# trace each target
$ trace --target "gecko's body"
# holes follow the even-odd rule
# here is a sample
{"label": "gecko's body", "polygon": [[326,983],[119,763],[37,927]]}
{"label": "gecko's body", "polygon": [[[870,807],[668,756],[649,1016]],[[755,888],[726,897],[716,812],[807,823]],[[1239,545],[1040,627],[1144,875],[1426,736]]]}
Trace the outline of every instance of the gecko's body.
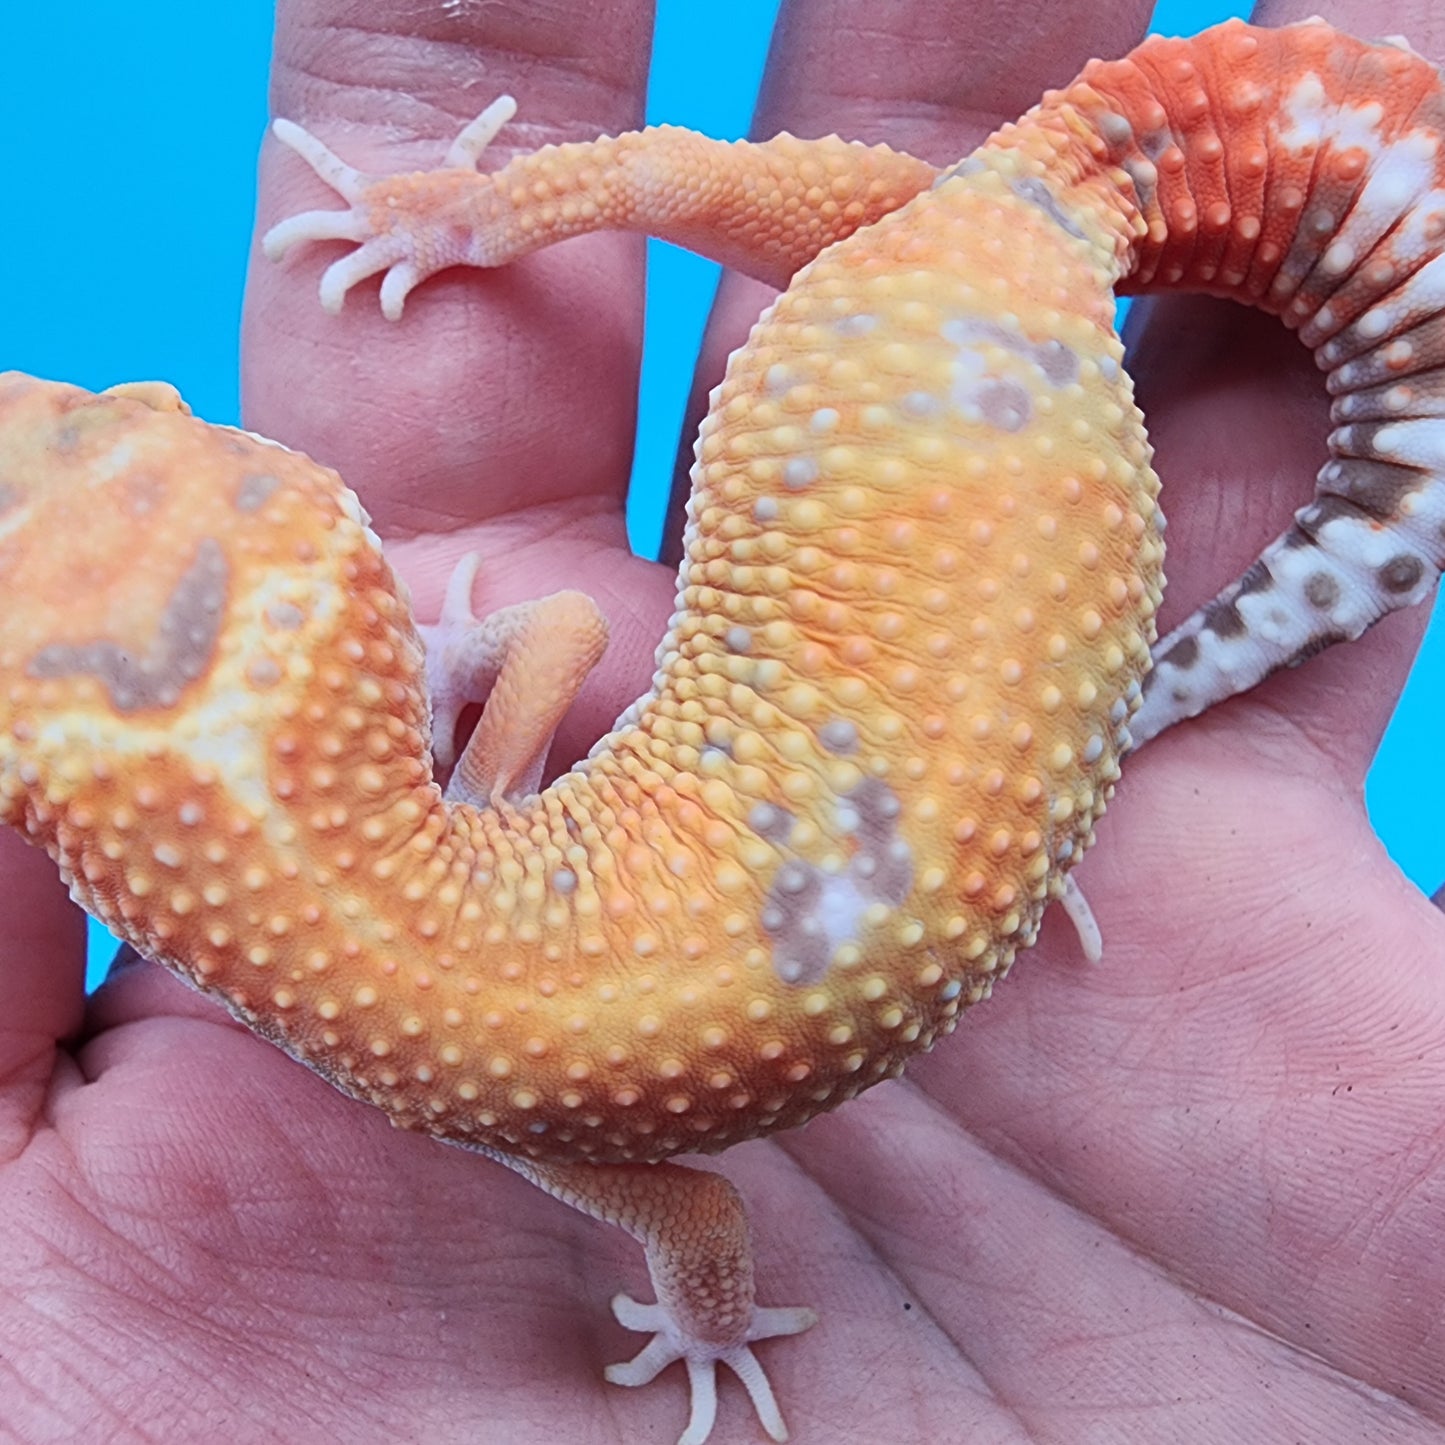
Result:
{"label": "gecko's body", "polygon": [[[621,224],[680,238],[790,286],[732,361],[701,434],[678,602],[652,690],[579,767],[536,795],[524,784],[558,708],[526,666],[526,619],[495,626],[482,650],[502,671],[450,802],[432,780],[421,642],[376,539],[339,479],[296,454],[192,421],[160,390],[99,397],[14,376],[0,381],[0,793],[7,820],[53,851],[88,909],[337,1084],[409,1126],[478,1148],[646,1242],[660,1304],[618,1310],[659,1339],[613,1378],[636,1383],[683,1355],[694,1378],[693,1442],[708,1432],[715,1360],[742,1372],[772,1434],[783,1428],[748,1341],[807,1327],[809,1311],[756,1308],[742,1212],[726,1184],[658,1161],[794,1126],[899,1070],[993,988],[1086,847],[1131,743],[1429,592],[1445,555],[1439,326],[1445,113],[1435,71],[1403,47],[1354,42],[1317,23],[1269,33],[1233,23],[1189,42],[1151,41],[1127,60],[1099,65],[950,171],[835,141],[729,147],[668,130],[547,150],[485,178],[466,167],[476,134],[436,174],[366,182],[293,127],[290,138],[355,205],[282,223],[272,247],[329,235],[362,243],[329,273],[324,300],[386,266],[385,306],[441,265],[494,263],[577,231]],[[1148,676],[1163,554],[1149,450],[1112,327],[1112,289],[1161,285],[1220,291],[1276,311],[1317,350],[1341,420],[1316,500],[1254,569],[1168,639]]]}

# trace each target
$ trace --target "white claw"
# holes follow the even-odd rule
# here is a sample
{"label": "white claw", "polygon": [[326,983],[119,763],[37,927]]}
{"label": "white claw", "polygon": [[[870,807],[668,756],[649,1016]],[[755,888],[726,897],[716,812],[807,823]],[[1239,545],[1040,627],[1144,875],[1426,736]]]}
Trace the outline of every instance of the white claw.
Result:
{"label": "white claw", "polygon": [[365,222],[353,211],[311,211],[286,218],[269,229],[262,240],[262,251],[268,260],[278,261],[295,245],[314,240],[343,240],[361,243],[368,234]]}
{"label": "white claw", "polygon": [[273,135],[307,161],[319,176],[346,200],[354,204],[359,198],[366,181],[361,172],[344,162],[319,140],[298,124],[283,118],[277,118],[272,125]]}
{"label": "white claw", "polygon": [[[610,1383],[630,1387],[637,1387],[648,1384],[665,1368],[679,1358],[667,1340],[659,1334],[654,1336],[642,1350],[630,1360],[609,1365],[604,1368],[604,1376]],[[621,1313],[616,1311],[620,1322],[633,1329],[644,1329],[644,1325],[621,1319]],[[627,1299],[628,1304],[636,1303]]]}
{"label": "white claw", "polygon": [[499,132],[516,114],[517,104],[512,96],[504,94],[498,97],[459,133],[449,148],[444,161],[444,166],[474,168],[481,155]]}
{"label": "white claw", "polygon": [[1081,889],[1071,874],[1064,879],[1059,901],[1066,915],[1075,928],[1085,959],[1091,963],[1101,962],[1103,955],[1103,942],[1100,927]]}
{"label": "white claw", "polygon": [[380,289],[380,307],[384,317],[391,321],[399,320],[403,313],[405,298],[420,282],[421,277],[417,267],[409,261],[401,261],[391,266],[384,276]]}
{"label": "white claw", "polygon": [[[316,240],[343,240],[363,244],[372,234],[370,225],[360,206],[360,199],[367,181],[362,173],[344,162],[301,126],[279,117],[271,127],[277,138],[303,158],[323,180],[352,206],[346,211],[310,211],[286,218],[271,227],[262,238],[262,252],[269,260],[278,261],[294,246]],[[330,311],[338,310],[346,288],[328,291],[323,282],[322,303]]]}
{"label": "white claw", "polygon": [[326,269],[321,279],[319,290],[321,305],[329,314],[336,315],[341,311],[346,293],[355,285],[373,275],[388,269],[401,258],[400,244],[395,238],[383,236],[369,239],[355,251],[340,258]]}
{"label": "white claw", "polygon": [[472,597],[476,579],[481,563],[481,554],[476,551],[471,551],[458,558],[446,587],[439,622],[468,625],[477,620],[473,612]]}
{"label": "white claw", "polygon": [[[688,1423],[678,1441],[678,1445],[704,1445],[716,1421],[717,1405],[715,1362],[687,1358],[686,1365],[689,1381],[691,1405]],[[774,1440],[786,1438],[786,1428],[781,1438],[775,1433],[765,1417],[762,1421],[765,1430]]]}
{"label": "white claw", "polygon": [[[656,1322],[660,1306],[653,1304],[645,1304],[620,1291],[610,1302],[613,1315],[625,1329],[643,1332],[657,1328]],[[609,1379],[613,1370],[631,1369],[636,1363],[635,1359],[631,1364],[608,1367]],[[654,1339],[642,1353],[646,1355],[650,1351],[661,1346],[661,1341]]]}

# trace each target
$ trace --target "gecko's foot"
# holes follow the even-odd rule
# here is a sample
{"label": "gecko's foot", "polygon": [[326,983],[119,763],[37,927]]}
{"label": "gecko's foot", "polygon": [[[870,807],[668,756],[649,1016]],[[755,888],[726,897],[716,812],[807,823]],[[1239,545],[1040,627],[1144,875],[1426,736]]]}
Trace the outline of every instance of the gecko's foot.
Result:
{"label": "gecko's foot", "polygon": [[[512,96],[500,96],[460,132],[438,170],[386,176],[367,175],[345,163],[315,137],[294,122],[278,118],[272,125],[277,138],[303,158],[350,206],[346,211],[309,211],[282,220],[268,230],[261,242],[267,259],[278,261],[294,246],[314,241],[347,240],[358,247],[328,267],[320,281],[320,301],[327,313],[339,313],[349,288],[382,271],[381,310],[389,320],[400,319],[408,292],[433,273],[457,264],[493,265],[503,258],[484,255],[484,233],[475,225],[477,185],[485,181],[474,173],[477,159],[517,109]],[[456,202],[471,187],[469,217],[458,216]]]}
{"label": "gecko's foot", "polygon": [[691,1393],[690,1418],[677,1445],[702,1445],[712,1430],[717,1410],[716,1366],[727,1365],[743,1383],[769,1439],[782,1442],[789,1436],[765,1372],[750,1348],[752,1342],[804,1332],[817,1322],[815,1311],[803,1307],[755,1308],[744,1341],[733,1346],[714,1346],[684,1333],[661,1304],[642,1304],[621,1293],[612,1300],[613,1315],[628,1329],[653,1332],[653,1338],[633,1360],[608,1367],[604,1374],[611,1383],[628,1386],[646,1385],[675,1360],[685,1361]]}

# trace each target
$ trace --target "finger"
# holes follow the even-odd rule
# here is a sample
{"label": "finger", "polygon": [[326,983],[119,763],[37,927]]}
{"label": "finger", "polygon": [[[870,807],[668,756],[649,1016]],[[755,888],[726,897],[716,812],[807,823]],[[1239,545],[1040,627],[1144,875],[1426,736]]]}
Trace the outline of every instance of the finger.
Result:
{"label": "finger", "polygon": [[[1092,54],[1119,54],[1142,36],[1153,6],[1138,0],[1107,8],[1069,0],[1021,15],[1018,6],[1001,0],[981,0],[964,8],[947,0],[912,0],[885,7],[863,0],[789,0],[781,13],[751,132],[758,139],[786,130],[808,137],[837,132],[843,138],[883,143],[942,165],[964,157],[1003,121],[1016,117],[1038,100],[1045,89],[1069,80]],[[678,561],[692,440],[727,359],[775,293],[756,282],[730,274],[724,277],[709,321],[684,422],[662,556],[665,561]]]}
{"label": "finger", "polygon": [[85,924],[83,913],[71,903],[51,859],[8,828],[0,830],[0,896],[8,900],[0,936],[0,1101],[0,1136],[9,1128],[16,1108],[27,1125],[40,1093],[52,1078],[54,1044],[77,1033],[84,1004]]}
{"label": "finger", "polygon": [[[470,550],[483,557],[475,609],[481,614],[570,585],[590,592],[609,616],[612,644],[558,732],[553,758],[569,764],[636,697],[671,609],[671,579],[628,556],[624,513],[643,319],[644,250],[641,238],[606,234],[571,241],[492,274],[453,270],[431,279],[410,298],[401,323],[382,319],[374,282],[357,288],[336,318],[323,312],[316,293],[322,273],[345,243],[299,248],[278,265],[253,254],[243,334],[243,382],[248,424],[336,467],[363,498],[422,619],[435,618],[456,560]],[[579,26],[571,8],[518,3],[419,8],[396,0],[290,0],[279,7],[273,92],[276,112],[297,119],[353,166],[379,172],[438,165],[461,129],[503,91],[516,92],[522,111],[495,141],[494,167],[518,150],[635,127],[642,119],[651,22],[648,0],[602,0]],[[295,155],[268,140],[261,163],[258,231],[291,213],[341,204]]]}
{"label": "finger", "polygon": [[[1306,350],[1272,318],[1202,298],[1168,297],[1150,301],[1130,323],[1130,367],[1154,445],[1168,527],[1168,589],[1160,621],[1163,634],[1244,571],[1310,497],[1331,424],[1323,379]],[[1243,725],[1249,741],[1283,762],[1302,739],[1332,762],[1347,785],[1357,787],[1373,757],[1399,696],[1428,618],[1419,608],[1387,618],[1358,644],[1330,649],[1295,671],[1275,675],[1245,698],[1200,721],[1208,729]],[[1374,35],[1407,25],[1400,8],[1344,0],[1333,5],[1264,4],[1255,15],[1260,24],[1283,25],[1321,8],[1326,19],[1353,34]],[[1445,23],[1435,16],[1411,14],[1408,24],[1412,46],[1432,57],[1445,52]]]}
{"label": "finger", "polygon": [[[411,299],[401,323],[383,321],[374,283],[356,288],[337,318],[322,313],[316,294],[322,269],[346,250],[345,242],[299,248],[278,265],[253,256],[245,319],[243,379],[248,423],[335,466],[363,496],[383,537],[463,531],[481,519],[558,509],[588,497],[619,513],[627,473],[642,316],[643,252],[636,238],[598,235],[529,259],[494,275],[455,270],[433,279]],[[603,0],[580,27],[564,8],[521,4],[443,7],[347,0],[293,0],[279,8],[272,92],[277,113],[298,119],[350,164],[372,173],[438,166],[461,128],[501,92],[516,90],[522,113],[495,141],[495,159],[552,141],[589,137],[640,123],[652,18],[646,0]],[[339,208],[341,203],[294,155],[269,139],[261,157],[259,229],[297,210]],[[448,563],[442,559],[414,581],[419,611],[439,599]]]}

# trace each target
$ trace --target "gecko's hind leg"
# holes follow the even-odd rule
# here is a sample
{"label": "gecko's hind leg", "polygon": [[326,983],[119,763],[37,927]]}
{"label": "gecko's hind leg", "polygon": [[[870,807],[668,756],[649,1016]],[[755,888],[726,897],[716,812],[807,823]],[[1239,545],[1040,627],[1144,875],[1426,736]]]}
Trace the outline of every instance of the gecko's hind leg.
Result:
{"label": "gecko's hind leg", "polygon": [[619,1226],[643,1245],[657,1303],[640,1303],[621,1293],[612,1299],[613,1314],[624,1327],[654,1334],[635,1358],[606,1368],[608,1382],[629,1386],[647,1385],[670,1364],[682,1360],[687,1370],[691,1403],[688,1423],[677,1445],[700,1445],[709,1438],[717,1413],[716,1369],[724,1365],[739,1377],[770,1440],[787,1441],[788,1432],[765,1371],[751,1348],[755,1342],[803,1332],[816,1323],[816,1312],[804,1307],[758,1307],[745,1209],[735,1188],[722,1175],[672,1164],[550,1164],[483,1148],[482,1153],[506,1165],[554,1197],[599,1220]]}

